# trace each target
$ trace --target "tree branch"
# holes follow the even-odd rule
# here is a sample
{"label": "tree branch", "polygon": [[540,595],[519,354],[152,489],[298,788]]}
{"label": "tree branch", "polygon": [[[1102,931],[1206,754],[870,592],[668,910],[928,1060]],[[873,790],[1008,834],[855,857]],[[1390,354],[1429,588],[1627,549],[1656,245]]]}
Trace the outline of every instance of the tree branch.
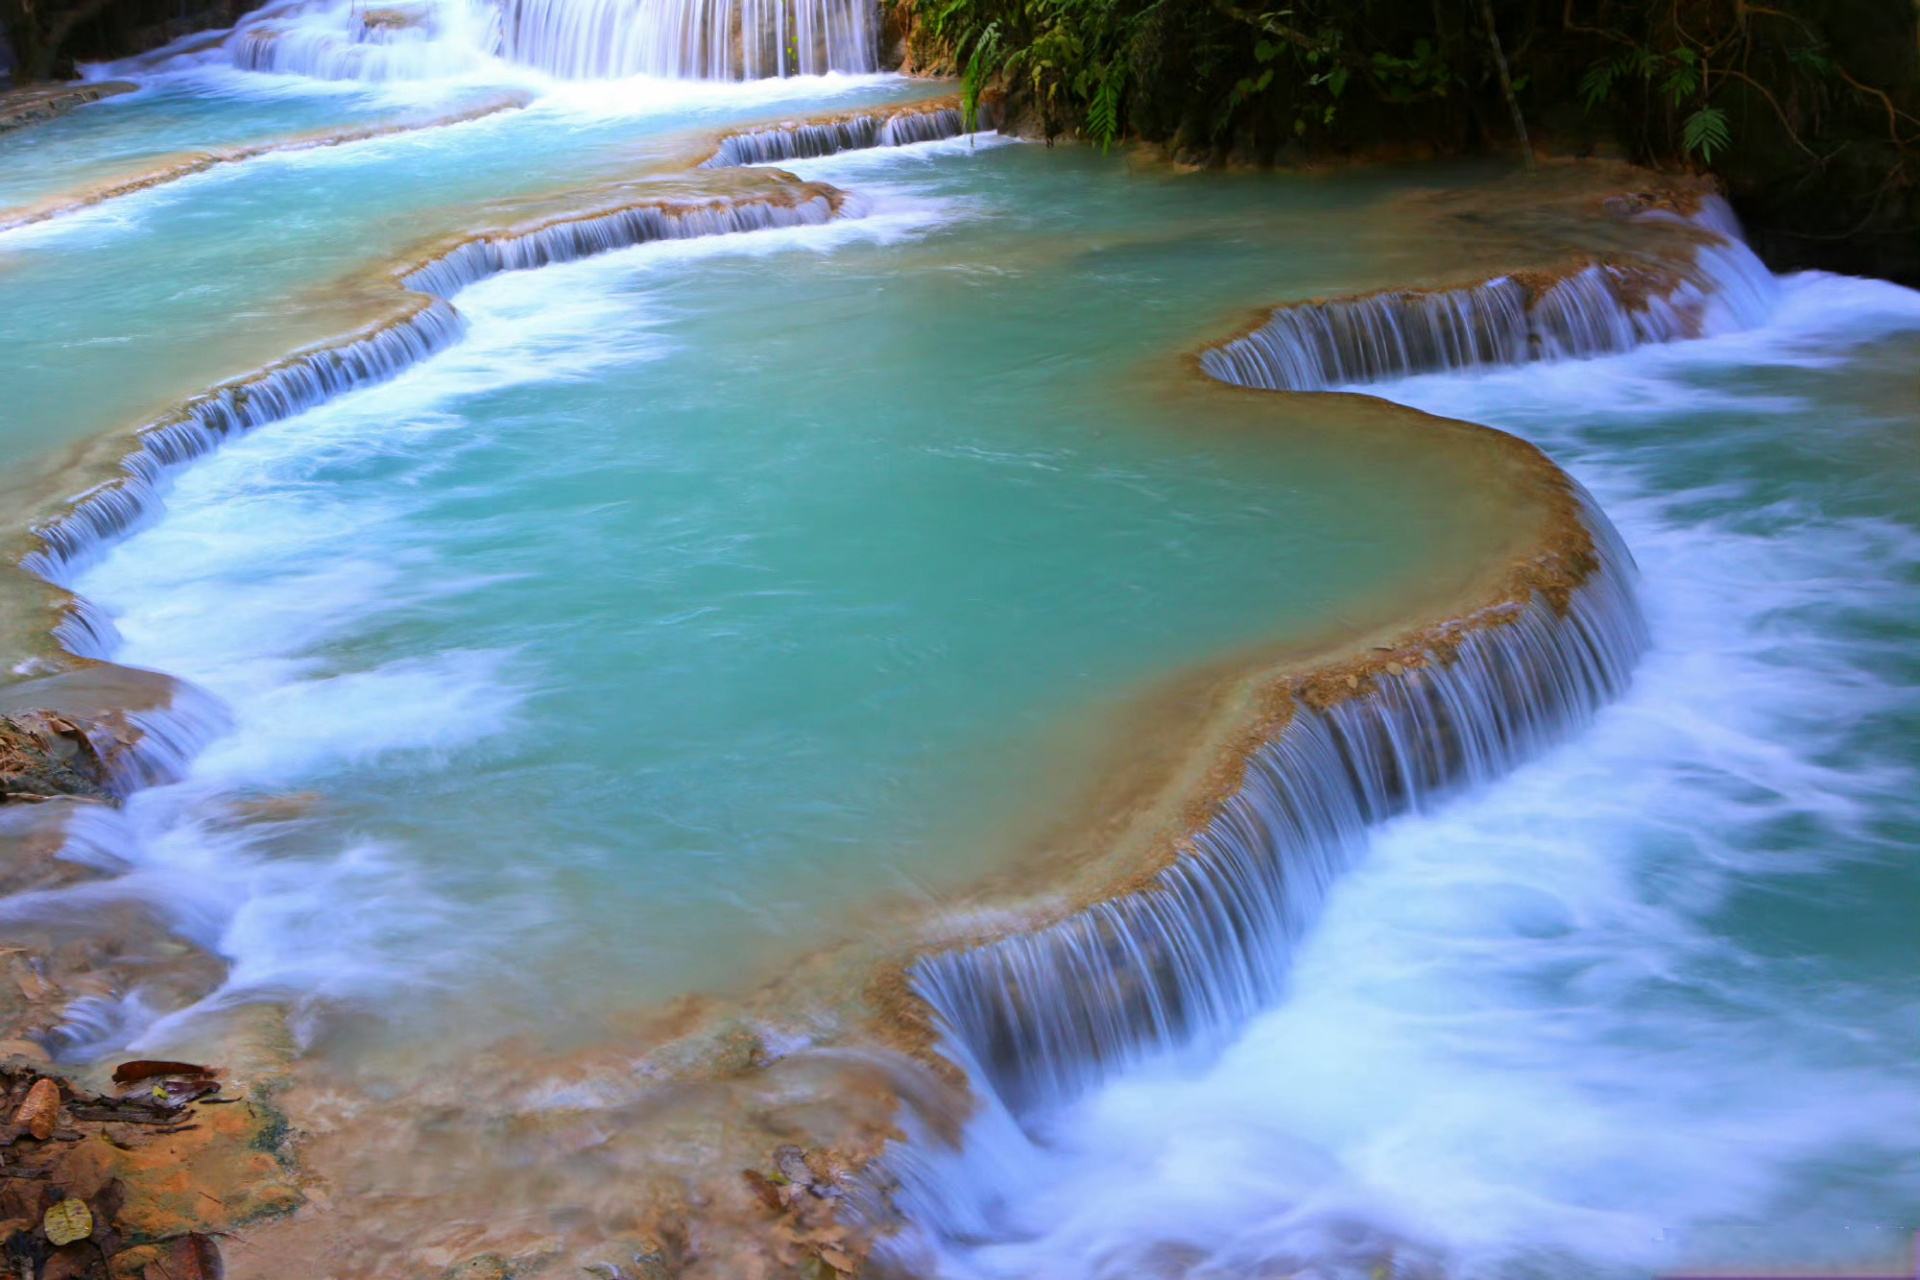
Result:
{"label": "tree branch", "polygon": [[1729,68],[1719,73],[1724,77],[1729,77],[1746,83],[1759,93],[1771,107],[1791,142],[1818,164],[1824,164],[1827,157],[1822,157],[1802,140],[1774,95],[1762,84],[1747,73]]}
{"label": "tree branch", "polygon": [[1276,21],[1265,15],[1256,15],[1234,5],[1227,0],[1214,0],[1214,8],[1231,19],[1254,27],[1304,50],[1319,54],[1358,69],[1370,69],[1370,63],[1363,56],[1343,50]]}
{"label": "tree branch", "polygon": [[1507,61],[1498,36],[1490,0],[1481,0],[1480,6],[1505,99],[1516,131],[1526,173],[1533,174],[1535,163],[1525,123],[1512,82]]}
{"label": "tree branch", "polygon": [[1564,0],[1562,16],[1562,26],[1566,31],[1595,35],[1620,44],[1637,47],[1637,42],[1622,33],[1603,28],[1586,26],[1575,22],[1573,18],[1573,0]]}
{"label": "tree branch", "polygon": [[1858,92],[1877,98],[1883,106],[1887,115],[1890,138],[1896,147],[1906,147],[1907,143],[1899,134],[1898,121],[1903,118],[1920,124],[1914,117],[1898,109],[1888,94],[1882,90],[1859,82],[1844,69],[1836,64],[1833,69],[1846,83]]}

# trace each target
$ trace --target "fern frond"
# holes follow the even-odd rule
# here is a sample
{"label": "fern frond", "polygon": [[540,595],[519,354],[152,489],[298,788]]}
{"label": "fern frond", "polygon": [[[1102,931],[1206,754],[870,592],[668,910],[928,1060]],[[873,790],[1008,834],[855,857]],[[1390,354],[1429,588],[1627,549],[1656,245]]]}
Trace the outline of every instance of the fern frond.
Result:
{"label": "fern frond", "polygon": [[1593,63],[1580,80],[1578,91],[1589,113],[1609,97],[1618,72],[1617,64],[1611,60]]}
{"label": "fern frond", "polygon": [[1704,107],[1690,114],[1683,123],[1682,135],[1683,151],[1689,155],[1698,153],[1704,162],[1711,163],[1716,152],[1728,149],[1731,144],[1730,128],[1726,114],[1721,108]]}
{"label": "fern frond", "polygon": [[1104,154],[1120,134],[1120,108],[1127,72],[1125,60],[1117,57],[1103,72],[1098,86],[1090,102],[1087,114],[1087,133],[1090,140],[1098,142]]}
{"label": "fern frond", "polygon": [[977,132],[980,95],[987,82],[1000,70],[1001,58],[1000,23],[996,20],[989,23],[974,42],[962,78],[962,113],[964,130],[969,133]]}

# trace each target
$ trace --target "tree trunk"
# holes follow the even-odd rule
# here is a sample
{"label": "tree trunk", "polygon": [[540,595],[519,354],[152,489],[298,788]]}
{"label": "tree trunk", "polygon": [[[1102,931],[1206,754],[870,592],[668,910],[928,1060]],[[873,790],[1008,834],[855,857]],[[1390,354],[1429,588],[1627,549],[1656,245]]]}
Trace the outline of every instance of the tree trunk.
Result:
{"label": "tree trunk", "polygon": [[108,9],[114,0],[0,0],[0,36],[6,39],[15,57],[15,81],[23,85],[50,80],[60,65],[62,49],[75,29]]}
{"label": "tree trunk", "polygon": [[1526,171],[1530,174],[1534,172],[1535,162],[1525,123],[1512,82],[1508,65],[1495,23],[1491,0],[1481,0],[1480,8],[1493,54],[1504,96],[1517,137]]}
{"label": "tree trunk", "polygon": [[54,51],[32,13],[28,12],[17,19],[11,26],[7,34],[15,56],[15,82],[21,85],[30,85],[46,81],[51,75]]}

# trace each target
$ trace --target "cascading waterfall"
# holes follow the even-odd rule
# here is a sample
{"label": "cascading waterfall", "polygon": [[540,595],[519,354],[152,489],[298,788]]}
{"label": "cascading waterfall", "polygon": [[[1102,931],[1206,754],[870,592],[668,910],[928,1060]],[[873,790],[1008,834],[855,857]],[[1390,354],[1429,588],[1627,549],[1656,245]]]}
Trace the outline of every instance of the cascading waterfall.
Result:
{"label": "cascading waterfall", "polygon": [[1378,676],[1373,690],[1319,711],[1301,704],[1284,730],[1249,760],[1243,785],[1182,856],[1142,891],[1102,903],[1053,926],[975,948],[934,954],[917,962],[913,985],[934,1011],[949,1052],[1015,1114],[1065,1101],[1145,1056],[1217,1043],[1282,991],[1290,946],[1315,914],[1329,882],[1354,858],[1368,826],[1504,772],[1580,725],[1624,688],[1646,636],[1630,583],[1631,563],[1600,510],[1584,502],[1583,518],[1595,541],[1599,563],[1561,612],[1539,598],[1499,618],[1465,622],[1456,653]]}
{"label": "cascading waterfall", "polygon": [[[911,1272],[939,1270],[946,1242],[1002,1239],[999,1200],[1033,1187],[1035,1138],[1049,1115],[1132,1066],[1189,1052],[1210,1057],[1284,993],[1294,945],[1318,915],[1331,882],[1361,853],[1369,826],[1488,781],[1578,728],[1623,690],[1648,638],[1631,584],[1632,562],[1602,511],[1580,494],[1579,518],[1593,540],[1594,561],[1561,609],[1541,597],[1444,627],[1440,654],[1394,665],[1331,706],[1297,700],[1287,725],[1248,760],[1240,787],[1177,859],[1144,887],[1034,931],[921,958],[910,979],[932,1013],[942,1055],[963,1069],[977,1102],[957,1150],[939,1111],[903,1113],[907,1138],[890,1148],[885,1162],[911,1230],[890,1239],[885,1253]],[[1433,371],[1594,355],[1759,323],[1772,310],[1776,282],[1748,249],[1725,202],[1710,198],[1686,223],[1703,237],[1687,265],[1663,271],[1600,262],[1545,281],[1505,277],[1450,291],[1403,291],[1281,308],[1252,333],[1202,354],[1203,369],[1220,380],[1262,388],[1309,391]],[[1635,216],[1650,221],[1679,216],[1652,210]]]}
{"label": "cascading waterfall", "polygon": [[908,109],[890,113],[872,113],[819,123],[795,123],[729,135],[722,140],[714,155],[702,163],[701,168],[723,168],[820,157],[856,150],[909,145],[960,136],[964,131],[963,114],[954,106],[930,109]]}
{"label": "cascading waterfall", "polygon": [[646,243],[824,223],[840,212],[845,196],[831,188],[811,183],[802,189],[802,198],[735,199],[683,205],[649,203],[581,217],[570,217],[524,233],[470,240],[402,276],[404,287],[445,299],[478,280],[501,272],[536,268]]}
{"label": "cascading waterfall", "polygon": [[362,4],[304,3],[264,10],[242,22],[224,44],[233,65],[239,70],[323,79],[374,82],[435,79],[464,74],[481,66],[500,49],[500,12],[485,0],[437,0],[380,6]]}
{"label": "cascading waterfall", "polygon": [[[124,536],[152,514],[168,473],[210,452],[228,437],[293,415],[363,384],[386,380],[457,339],[462,327],[456,311],[437,299],[426,301],[403,319],[345,342],[290,357],[251,377],[219,387],[138,434],[138,446],[122,459],[123,474],[80,495],[60,517],[33,529],[40,546],[22,558],[22,567],[56,585],[66,586],[108,543]],[[60,631],[61,639],[85,642],[101,633],[83,616]]]}
{"label": "cascading waterfall", "polygon": [[[137,447],[121,460],[122,474],[82,494],[58,517],[34,528],[39,546],[21,559],[21,567],[55,585],[65,586],[108,545],[153,516],[169,473],[212,451],[231,436],[287,418],[355,388],[388,380],[460,338],[464,323],[447,299],[468,285],[493,274],[563,262],[644,243],[822,223],[838,214],[845,200],[841,192],[820,184],[806,184],[793,196],[745,198],[686,204],[655,203],[559,220],[525,232],[469,240],[401,275],[401,286],[428,297],[403,318],[346,341],[292,356],[250,377],[221,386],[139,433]],[[112,623],[75,596],[54,636],[76,657],[108,658],[116,639]]]}
{"label": "cascading waterfall", "polygon": [[877,9],[869,0],[506,0],[503,52],[509,60],[567,79],[599,79],[645,74],[673,78],[733,80],[830,73],[869,73],[879,70]]}
{"label": "cascading waterfall", "polygon": [[[193,757],[229,724],[225,708],[208,693],[182,681],[150,672],[133,672],[118,691],[154,705],[99,714],[93,704],[101,700],[58,676],[8,689],[10,700],[18,709],[6,709],[6,714],[25,717],[29,728],[48,714],[66,719],[87,739],[87,747],[102,766],[101,786],[111,796],[122,799],[142,789],[185,778]],[[88,709],[80,715],[23,709],[42,705],[71,706],[77,702]],[[70,806],[56,804],[48,810],[65,815]],[[94,807],[81,801],[79,809]]]}
{"label": "cascading waterfall", "polygon": [[227,710],[216,698],[199,688],[181,680],[169,680],[166,706],[152,710],[125,712],[124,717],[131,730],[132,743],[109,759],[111,790],[123,797],[146,788],[175,782],[187,776],[192,762],[204,747],[230,725]]}
{"label": "cascading waterfall", "polygon": [[867,74],[880,70],[878,11],[872,0],[404,0],[385,6],[353,0],[294,0],[249,14],[217,45],[194,39],[144,57],[98,67],[91,74],[123,75],[221,63],[249,72],[368,82],[431,80],[466,75],[504,62],[572,81],[646,75],[678,79],[749,80],[800,75]]}
{"label": "cascading waterfall", "polygon": [[[1264,325],[1200,354],[1202,369],[1221,381],[1270,390],[1308,391],[1371,383],[1415,374],[1612,354],[1644,344],[1695,338],[1724,327],[1747,327],[1764,315],[1774,295],[1773,277],[1741,240],[1731,211],[1719,197],[1708,197],[1688,223],[1711,237],[1684,267],[1661,268],[1601,262],[1546,281],[1511,275],[1455,288],[1387,291],[1362,297],[1310,302],[1278,307]],[[1652,210],[1635,216],[1649,221],[1677,216]]]}

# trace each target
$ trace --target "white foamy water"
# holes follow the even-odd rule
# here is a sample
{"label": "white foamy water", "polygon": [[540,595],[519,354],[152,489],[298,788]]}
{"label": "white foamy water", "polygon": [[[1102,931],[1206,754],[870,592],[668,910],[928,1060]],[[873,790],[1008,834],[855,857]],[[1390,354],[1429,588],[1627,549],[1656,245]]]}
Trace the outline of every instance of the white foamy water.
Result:
{"label": "white foamy water", "polygon": [[1812,275],[1786,280],[1773,320],[1758,330],[1590,361],[1405,381],[1374,389],[1428,410],[1497,425],[1537,441],[1590,486],[1638,556],[1655,645],[1628,696],[1578,739],[1475,795],[1383,827],[1298,954],[1290,994],[1212,1064],[1141,1071],[1063,1110],[1026,1117],[1025,1135],[1000,1111],[976,1119],[967,1152],[913,1173],[912,1211],[946,1238],[909,1240],[902,1251],[952,1277],[1625,1277],[1694,1262],[1753,1267],[1898,1260],[1910,1246],[1920,1188],[1920,1000],[1911,947],[1857,942],[1912,916],[1920,810],[1910,734],[1919,704],[1909,657],[1920,615],[1920,532],[1858,498],[1861,474],[1808,461],[1862,448],[1877,431],[1911,431],[1915,405],[1894,406],[1891,426],[1847,404],[1848,365],[1860,343],[1920,328],[1920,294],[1881,283]]}
{"label": "white foamy water", "polygon": [[879,8],[868,0],[615,0],[409,0],[378,6],[340,0],[282,0],[243,16],[230,32],[189,35],[149,54],[87,68],[90,77],[235,70],[257,78],[363,85],[421,84],[507,78],[526,83],[636,78],[729,81],[872,74],[880,70]]}

